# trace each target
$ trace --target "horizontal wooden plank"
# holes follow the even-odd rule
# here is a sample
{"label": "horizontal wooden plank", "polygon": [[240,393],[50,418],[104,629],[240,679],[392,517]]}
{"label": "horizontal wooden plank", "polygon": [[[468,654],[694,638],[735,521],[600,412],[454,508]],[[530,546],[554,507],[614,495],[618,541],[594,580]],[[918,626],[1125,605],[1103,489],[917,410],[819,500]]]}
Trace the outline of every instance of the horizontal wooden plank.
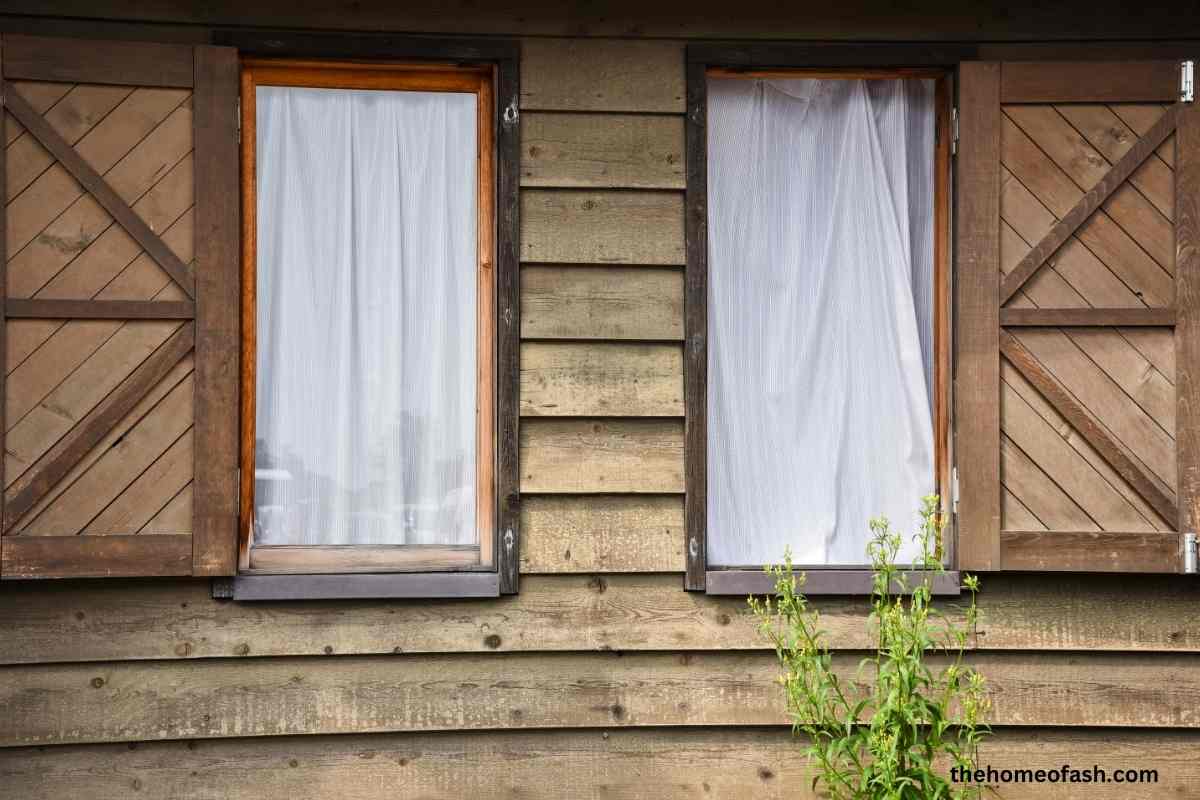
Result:
{"label": "horizontal wooden plank", "polygon": [[635,192],[571,190],[528,189],[521,192],[521,258],[522,262],[670,265],[684,265],[683,194],[671,191],[639,191]]}
{"label": "horizontal wooden plank", "polygon": [[[149,743],[140,746],[110,745],[16,748],[0,751],[0,782],[12,796],[35,800],[85,796],[93,800],[126,800],[133,793],[148,800],[259,800],[268,796],[302,800],[327,798],[332,786],[341,800],[379,800],[382,787],[404,787],[404,795],[429,800],[459,800],[463,797],[519,797],[525,800],[559,800],[564,797],[621,800],[694,800],[699,797],[751,800],[818,800],[811,786],[813,773],[801,753],[804,743],[784,728],[662,729],[607,728],[603,730],[361,735]],[[1156,781],[1135,787],[1147,796],[1194,797],[1200,769],[1195,758],[1196,734],[1187,731],[1111,730],[1047,730],[999,728],[983,740],[977,759],[999,770],[1100,767],[1109,779],[1085,786],[1089,800],[1128,800],[1132,786],[1113,777],[1117,769],[1154,769]],[[1001,800],[1063,800],[1080,797],[1081,784],[1047,782],[998,785],[987,794]]]}
{"label": "horizontal wooden plank", "polygon": [[570,573],[670,572],[683,570],[684,523],[682,498],[678,495],[528,495],[522,498],[521,517],[521,570],[523,574]]}
{"label": "horizontal wooden plank", "polygon": [[6,315],[10,318],[63,319],[189,319],[195,318],[195,304],[189,301],[88,300],[38,299],[27,299],[9,298],[5,304]]}
{"label": "horizontal wooden plank", "polygon": [[683,189],[685,185],[683,166],[683,116],[529,113],[522,117],[520,178],[523,187]]}
{"label": "horizontal wooden plank", "polygon": [[141,86],[191,87],[193,83],[192,50],[191,46],[142,42],[93,40],[81,45],[77,40],[5,34],[3,51],[3,71],[6,79],[96,83]]}
{"label": "horizontal wooden plank", "polygon": [[1183,565],[1181,539],[1178,533],[1089,531],[1081,532],[1049,531],[1001,531],[1001,550],[1002,568],[1013,570],[1105,572],[1130,573],[1180,573]]}
{"label": "horizontal wooden plank", "polygon": [[683,420],[572,420],[526,419],[520,429],[520,488],[523,493],[674,493],[683,491]]}
{"label": "horizontal wooden plank", "polygon": [[521,271],[521,335],[526,338],[632,340],[683,340],[683,271],[675,268],[568,266],[524,266]]}
{"label": "horizontal wooden plank", "polygon": [[135,576],[182,576],[191,574],[191,555],[192,543],[190,534],[157,534],[153,535],[57,536],[10,535],[0,538],[0,578],[124,577]]}
{"label": "horizontal wooden plank", "polygon": [[[371,601],[245,604],[212,599],[208,581],[13,582],[0,591],[0,618],[7,636],[0,637],[0,664],[258,656],[519,651],[747,650],[766,647],[743,597],[714,598],[682,591],[682,566],[673,575],[523,575],[520,594],[485,603],[445,600],[393,605]],[[1140,576],[1136,581],[1109,575],[1059,575],[1012,574],[985,576],[980,597],[980,622],[973,646],[988,650],[1200,652],[1200,629],[1194,623],[1194,580],[1181,576]],[[873,646],[865,598],[818,598],[814,602],[835,649],[863,649]],[[574,549],[585,549],[597,524],[579,521],[582,536],[564,543]],[[961,616],[961,600],[937,602],[952,618]],[[561,509],[561,502],[545,511],[548,515]]]}
{"label": "horizontal wooden plank", "polygon": [[608,343],[556,343],[526,342],[521,345],[520,413],[525,416],[683,416],[683,359],[681,345],[620,344]]}
{"label": "horizontal wooden plank", "polygon": [[[750,653],[568,653],[353,656],[329,658],[221,659],[198,665],[175,661],[45,665],[0,670],[0,746],[315,734],[594,727],[779,725],[787,722],[774,652]],[[984,675],[994,706],[989,718],[995,725],[1200,728],[1200,656],[1165,654],[974,653],[967,661]],[[834,667],[851,687],[860,656],[850,653],[834,656]],[[945,661],[938,656],[930,661],[935,670]]]}
{"label": "horizontal wooden plank", "polygon": [[1126,61],[1099,63],[1094,61],[1058,62],[1051,65],[1039,62],[1005,62],[1001,71],[1001,103],[1106,103],[1173,102],[1179,98],[1179,62],[1169,60],[1153,61]]}
{"label": "horizontal wooden plank", "polygon": [[1176,314],[1174,309],[1166,308],[1001,308],[1000,313],[1000,325],[1005,326],[1093,326],[1166,327],[1175,326]]}
{"label": "horizontal wooden plank", "polygon": [[685,109],[684,47],[681,42],[660,41],[565,39],[531,39],[522,41],[521,66],[521,105],[524,110],[655,112],[683,113]]}

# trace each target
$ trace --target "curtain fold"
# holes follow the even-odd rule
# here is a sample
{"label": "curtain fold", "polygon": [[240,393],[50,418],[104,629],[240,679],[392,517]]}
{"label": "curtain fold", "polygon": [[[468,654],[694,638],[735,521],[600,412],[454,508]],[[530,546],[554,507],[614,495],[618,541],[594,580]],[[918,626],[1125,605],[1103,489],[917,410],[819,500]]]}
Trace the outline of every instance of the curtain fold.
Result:
{"label": "curtain fold", "polygon": [[708,347],[708,561],[718,567],[778,563],[789,548],[796,564],[864,564],[871,516],[885,515],[906,534],[901,558],[910,562],[917,554],[910,540],[920,499],[934,487],[932,413],[934,84],[928,80],[709,80],[708,135],[709,338]]}
{"label": "curtain fold", "polygon": [[257,345],[255,545],[419,544],[475,544],[477,185],[476,96],[452,93],[263,87],[257,89]]}

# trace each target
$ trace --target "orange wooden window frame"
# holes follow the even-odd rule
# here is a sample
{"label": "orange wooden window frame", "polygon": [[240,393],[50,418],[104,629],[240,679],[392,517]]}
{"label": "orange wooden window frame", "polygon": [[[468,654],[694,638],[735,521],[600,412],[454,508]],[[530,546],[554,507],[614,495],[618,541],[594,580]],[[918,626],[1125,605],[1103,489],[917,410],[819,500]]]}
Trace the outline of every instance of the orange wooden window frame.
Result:
{"label": "orange wooden window frame", "polygon": [[937,493],[942,497],[943,508],[949,509],[948,491],[952,485],[951,464],[951,426],[950,411],[952,407],[951,382],[951,216],[951,112],[953,105],[951,71],[943,68],[905,67],[826,69],[814,68],[749,69],[711,67],[706,70],[706,78],[729,79],[787,79],[791,78],[859,80],[925,79],[935,81],[934,236],[933,326],[934,376],[933,421],[935,453],[935,484]]}
{"label": "orange wooden window frame", "polygon": [[[496,361],[495,208],[496,174],[494,128],[494,70],[491,66],[269,59],[243,59],[241,77],[242,327],[239,564],[240,572],[287,573],[486,571],[495,570],[496,486]],[[323,88],[474,93],[477,97],[478,263],[477,273],[476,524],[479,546],[300,546],[253,548],[252,538],[254,499],[256,339],[256,211],[256,90],[259,85]]]}

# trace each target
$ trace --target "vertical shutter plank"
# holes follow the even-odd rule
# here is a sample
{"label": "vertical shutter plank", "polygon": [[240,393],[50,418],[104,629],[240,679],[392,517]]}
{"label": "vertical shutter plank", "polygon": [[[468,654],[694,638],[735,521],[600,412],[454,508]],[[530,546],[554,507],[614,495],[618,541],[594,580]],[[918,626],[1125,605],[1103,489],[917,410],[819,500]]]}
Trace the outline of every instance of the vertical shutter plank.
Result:
{"label": "vertical shutter plank", "polygon": [[1179,104],[1176,138],[1176,297],[1177,319],[1175,332],[1176,348],[1176,385],[1178,397],[1176,423],[1178,532],[1196,532],[1200,526],[1200,375],[1200,104]]}
{"label": "vertical shutter plank", "polygon": [[[7,144],[0,146],[0,538],[3,534],[4,504],[4,488],[7,484],[5,473],[5,454],[7,450],[7,420],[5,411],[7,402],[7,321],[5,317],[5,309],[7,302],[7,252],[6,227],[8,198],[7,193]],[[0,40],[0,104],[6,92],[3,64],[3,49],[6,41]],[[0,543],[0,578],[4,573],[2,554],[3,547]],[[0,121],[6,113],[0,108]]]}
{"label": "vertical shutter plank", "polygon": [[986,570],[1000,568],[1000,474],[999,364],[1000,104],[1000,64],[991,62],[964,62],[960,69],[960,145],[957,168],[958,226],[956,253],[958,276],[956,284],[958,325],[956,335],[958,353],[955,384],[956,453],[960,487],[958,527],[959,566],[963,569]]}
{"label": "vertical shutter plank", "polygon": [[238,62],[236,49],[198,45],[194,50],[195,181],[197,314],[196,318],[193,573],[197,575],[233,575],[236,571],[238,500],[238,483],[239,269],[239,164],[237,138]]}

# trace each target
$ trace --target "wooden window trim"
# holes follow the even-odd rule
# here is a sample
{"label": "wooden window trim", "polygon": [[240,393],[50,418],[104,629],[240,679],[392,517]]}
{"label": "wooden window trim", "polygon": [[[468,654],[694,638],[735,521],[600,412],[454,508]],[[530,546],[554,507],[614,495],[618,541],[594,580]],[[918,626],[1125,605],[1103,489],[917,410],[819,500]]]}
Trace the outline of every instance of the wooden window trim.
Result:
{"label": "wooden window trim", "polygon": [[[348,596],[471,597],[517,592],[519,547],[517,476],[518,343],[517,248],[518,231],[517,176],[519,152],[517,46],[512,42],[411,39],[235,32],[219,38],[238,47],[243,56],[242,143],[243,177],[243,368],[239,556],[240,573],[234,585],[251,580],[256,589],[234,593],[245,599]],[[256,84],[467,91],[479,94],[480,192],[479,337],[479,392],[477,528],[480,532],[480,547],[304,547],[250,550],[249,539],[253,497],[254,278],[253,217],[254,200],[253,89]],[[288,588],[266,591],[265,586],[284,586]]]}
{"label": "wooden window trim", "polygon": [[[935,78],[937,105],[935,148],[934,297],[935,402],[934,421],[936,487],[944,497],[951,483],[952,451],[952,276],[950,112],[953,98],[954,71],[959,61],[973,54],[971,48],[930,48],[902,45],[872,47],[690,44],[687,51],[686,193],[685,354],[685,589],[716,594],[770,593],[775,580],[756,567],[710,569],[707,564],[707,155],[707,82],[710,77],[737,78],[817,77],[822,78]],[[850,595],[871,593],[870,568],[865,565],[796,565],[795,572],[807,572],[806,593],[816,595]],[[935,580],[935,593],[958,594],[958,572],[950,571]],[[945,562],[955,565],[955,531],[949,525],[945,538]]]}

